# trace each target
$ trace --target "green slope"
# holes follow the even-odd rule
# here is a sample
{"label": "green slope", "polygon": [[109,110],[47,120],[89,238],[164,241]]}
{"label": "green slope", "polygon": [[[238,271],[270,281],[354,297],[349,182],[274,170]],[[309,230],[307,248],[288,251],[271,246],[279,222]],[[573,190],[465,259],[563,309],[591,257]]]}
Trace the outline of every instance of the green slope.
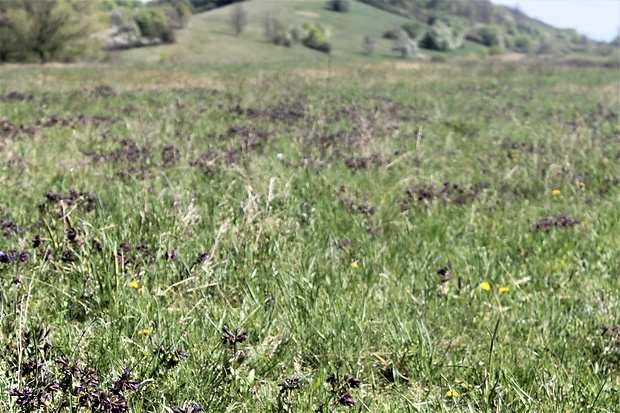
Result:
{"label": "green slope", "polygon": [[[236,63],[241,64],[271,63],[286,64],[324,64],[328,57],[324,54],[298,45],[288,48],[273,45],[267,41],[263,33],[263,21],[266,14],[276,17],[286,26],[296,26],[306,21],[319,22],[328,27],[331,34],[329,40],[332,45],[332,58],[334,62],[370,62],[378,60],[393,60],[400,59],[396,52],[391,51],[392,42],[381,38],[381,34],[387,30],[399,26],[409,19],[361,3],[353,2],[349,13],[339,13],[326,9],[326,1],[288,0],[254,0],[242,3],[248,15],[249,25],[239,37],[235,37],[229,21],[232,5],[195,15],[187,28],[177,33],[177,40],[176,44],[129,50],[118,53],[116,57],[123,61],[138,62],[163,62],[222,64]],[[363,55],[362,46],[363,37],[368,35],[375,37],[377,41],[377,50],[373,56]],[[467,44],[465,48],[453,53],[458,56],[474,53],[484,48],[474,44]],[[431,56],[433,52],[424,51]]]}

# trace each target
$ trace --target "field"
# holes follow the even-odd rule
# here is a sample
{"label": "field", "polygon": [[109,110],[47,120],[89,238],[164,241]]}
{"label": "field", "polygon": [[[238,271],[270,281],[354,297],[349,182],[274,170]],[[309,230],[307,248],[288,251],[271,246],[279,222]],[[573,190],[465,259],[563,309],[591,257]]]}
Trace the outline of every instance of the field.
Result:
{"label": "field", "polygon": [[2,67],[0,81],[0,188],[0,411],[199,412],[252,412],[434,412],[615,412],[620,401],[620,100],[617,69],[565,68],[543,63],[458,66],[396,62],[305,67],[174,65],[170,64],[52,67]]}

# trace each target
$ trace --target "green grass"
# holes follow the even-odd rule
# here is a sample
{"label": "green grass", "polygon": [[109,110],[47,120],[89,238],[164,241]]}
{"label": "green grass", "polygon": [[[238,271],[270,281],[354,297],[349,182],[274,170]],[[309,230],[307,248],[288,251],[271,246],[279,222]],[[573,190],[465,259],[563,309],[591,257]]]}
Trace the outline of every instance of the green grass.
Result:
{"label": "green grass", "polygon": [[[620,398],[620,343],[610,330],[619,324],[620,214],[618,93],[616,70],[559,68],[540,64],[461,68],[428,64],[404,70],[386,62],[372,66],[336,65],[325,69],[184,65],[1,68],[2,118],[11,123],[1,125],[0,218],[7,235],[0,237],[0,251],[28,251],[29,261],[0,265],[0,411],[19,412],[12,389],[41,388],[56,380],[66,389],[49,396],[48,411],[80,411],[55,360],[64,357],[95,369],[103,392],[127,366],[139,389],[125,392],[133,412],[152,412],[196,402],[209,412],[346,411],[337,401],[347,390],[357,402],[354,411],[391,412],[533,412],[616,411]],[[574,227],[535,230],[538,219],[565,213],[582,222]],[[330,391],[329,374],[336,371],[341,379],[350,371],[362,381],[361,388]],[[70,195],[71,189],[97,197],[89,211],[87,197],[54,201],[49,191]],[[222,327],[247,334],[247,339],[231,347],[223,342]],[[299,375],[302,388],[280,392],[279,382]],[[449,264],[451,279],[443,283],[436,270]],[[29,360],[39,364],[38,374],[28,374]],[[51,250],[49,261],[37,254],[42,248]],[[78,232],[73,242],[65,232],[71,227]],[[322,2],[304,6],[321,13]],[[435,195],[448,179],[451,190]],[[204,263],[196,260],[201,252],[211,253]],[[31,246],[37,233],[44,246]],[[430,199],[416,199],[427,188]],[[7,98],[15,90],[25,98]],[[166,259],[173,248],[177,259]]]}

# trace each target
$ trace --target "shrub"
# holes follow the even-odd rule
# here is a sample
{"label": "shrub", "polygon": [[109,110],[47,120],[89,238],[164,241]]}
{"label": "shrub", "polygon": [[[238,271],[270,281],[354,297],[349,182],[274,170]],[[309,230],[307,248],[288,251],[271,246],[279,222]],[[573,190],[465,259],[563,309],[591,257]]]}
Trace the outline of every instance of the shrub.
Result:
{"label": "shrub", "polygon": [[174,33],[167,20],[162,9],[158,8],[149,8],[141,10],[135,17],[135,20],[139,28],[142,35],[148,38],[158,38],[162,41],[168,43],[174,42]]}
{"label": "shrub", "polygon": [[533,45],[532,39],[529,38],[529,36],[522,35],[520,36],[515,37],[514,44],[514,50],[521,53],[531,53],[533,48],[534,43]]}
{"label": "shrub", "polygon": [[394,45],[392,50],[400,53],[402,58],[409,57],[417,51],[417,46],[404,32],[403,35],[394,41]]}
{"label": "shrub", "polygon": [[431,62],[436,63],[447,63],[448,59],[445,56],[441,55],[433,55],[431,58]]}
{"label": "shrub", "polygon": [[306,31],[306,35],[302,41],[303,45],[310,48],[327,53],[331,53],[331,45],[326,41],[327,35],[326,29],[321,25],[307,22],[302,25],[302,29]]}
{"label": "shrub", "polygon": [[442,51],[452,50],[462,46],[465,34],[462,28],[456,24],[449,25],[444,19],[434,19],[432,25],[428,30],[425,36],[421,42],[421,45],[426,48]]}
{"label": "shrub", "polygon": [[495,25],[487,25],[477,28],[476,32],[480,37],[484,45],[489,47],[496,46],[501,46],[503,43],[503,36],[502,29]]}
{"label": "shrub", "polygon": [[405,32],[406,32],[409,37],[409,38],[414,39],[418,38],[420,35],[422,30],[422,26],[419,22],[412,20],[401,25],[401,29]]}
{"label": "shrub", "polygon": [[29,0],[19,1],[0,1],[0,62],[7,61],[28,62],[69,61],[79,59],[98,58],[102,50],[97,40],[92,34],[99,29],[96,23],[96,16],[93,12],[94,2],[76,2],[65,0],[49,1]]}
{"label": "shrub", "polygon": [[347,13],[350,9],[350,0],[330,0],[328,3],[328,7],[333,10],[339,12]]}
{"label": "shrub", "polygon": [[402,36],[403,32],[403,29],[399,28],[394,28],[396,29],[392,29],[388,30],[382,34],[382,38],[388,39],[391,40],[395,40]]}

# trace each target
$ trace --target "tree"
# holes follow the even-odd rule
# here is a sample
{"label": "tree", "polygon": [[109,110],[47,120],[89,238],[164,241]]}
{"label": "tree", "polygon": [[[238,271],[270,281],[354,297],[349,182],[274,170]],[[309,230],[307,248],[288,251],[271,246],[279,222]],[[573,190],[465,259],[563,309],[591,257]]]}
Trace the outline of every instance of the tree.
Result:
{"label": "tree", "polygon": [[236,4],[231,11],[230,20],[231,26],[232,26],[236,36],[240,35],[247,25],[248,21],[247,20],[247,14],[245,10],[241,4]]}
{"label": "tree", "polygon": [[98,41],[92,35],[98,28],[96,21],[96,15],[93,11],[94,2],[75,0],[5,0],[0,2],[0,61],[44,62],[55,61],[69,61],[80,59],[97,58],[101,53],[101,48]]}
{"label": "tree", "polygon": [[363,42],[363,46],[364,52],[368,55],[369,55],[373,54],[376,48],[376,39],[370,36],[365,36]]}
{"label": "tree", "polygon": [[431,26],[428,30],[425,36],[421,42],[421,46],[430,49],[442,51],[452,50],[461,47],[465,36],[465,32],[458,23],[449,19],[441,18],[432,19]]}
{"label": "tree", "polygon": [[139,12],[134,18],[141,32],[142,36],[152,39],[159,39],[166,43],[173,43],[175,39],[173,30],[170,26],[163,10],[157,6],[153,8],[146,8]]}
{"label": "tree", "polygon": [[409,37],[405,32],[400,37],[394,40],[394,47],[391,49],[400,53],[402,58],[406,58],[413,54],[417,51],[417,46]]}
{"label": "tree", "polygon": [[482,38],[482,44],[489,47],[496,46],[502,46],[504,42],[502,30],[499,26],[495,25],[485,25],[477,28],[477,34]]}

